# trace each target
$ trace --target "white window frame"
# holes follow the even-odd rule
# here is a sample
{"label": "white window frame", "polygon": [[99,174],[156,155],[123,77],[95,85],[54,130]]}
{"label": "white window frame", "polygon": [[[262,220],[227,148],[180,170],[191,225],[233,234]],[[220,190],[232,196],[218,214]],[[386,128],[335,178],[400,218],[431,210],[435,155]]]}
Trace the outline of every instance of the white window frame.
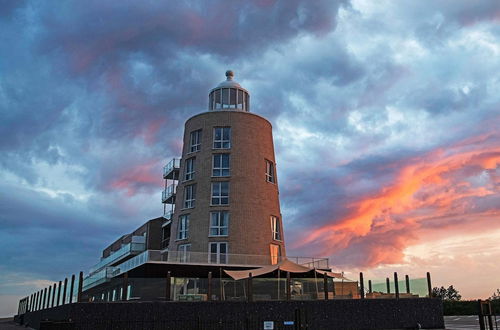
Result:
{"label": "white window frame", "polygon": [[[219,181],[215,182],[212,182],[211,189],[211,205],[229,205],[229,181]],[[225,185],[223,184],[227,184],[227,196],[223,195],[222,194],[222,185]],[[219,195],[214,195],[214,186],[215,186],[218,185],[219,187]],[[227,201],[224,204],[223,201]],[[215,204],[214,202],[215,199]]]}
{"label": "white window frame", "polygon": [[[208,263],[223,264],[228,264],[229,246],[228,242],[209,242],[208,247]],[[226,251],[225,253],[221,253],[221,245],[225,245],[225,249]],[[212,246],[216,246],[216,251],[214,254],[212,251]]]}
{"label": "white window frame", "polygon": [[195,207],[196,195],[196,184],[192,184],[190,185],[186,185],[184,188],[184,204],[183,202],[184,209],[194,208]]}
{"label": "white window frame", "polygon": [[[210,217],[209,222],[210,220],[209,233],[209,237],[227,237],[229,233],[229,222],[230,220],[229,211],[212,211],[214,212],[210,212]],[[226,221],[226,225],[221,225],[224,219],[225,216]],[[215,220],[215,225],[214,222],[214,218]]]}
{"label": "white window frame", "polygon": [[[213,132],[213,149],[230,149],[231,147],[231,127],[214,127]],[[224,139],[224,130],[227,129],[228,131],[228,139]],[[216,139],[217,131],[217,130],[221,130],[220,139]]]}
{"label": "white window frame", "polygon": [[[212,161],[212,176],[215,177],[226,177],[230,176],[230,154],[228,153],[215,153],[217,154],[213,154]],[[226,155],[228,159],[228,163],[227,167],[224,167],[223,163],[223,159]],[[220,157],[220,162],[219,166],[216,166],[216,157]],[[227,170],[227,174],[225,176],[224,173],[225,170]]]}
{"label": "white window frame", "polygon": [[186,159],[185,163],[184,176],[184,181],[194,180],[195,170],[195,157],[191,157],[191,158]]}
{"label": "white window frame", "polygon": [[200,129],[193,131],[190,134],[189,153],[196,152],[200,150],[201,148],[201,144],[202,130]]}
{"label": "white window frame", "polygon": [[177,232],[176,239],[179,240],[183,240],[188,238],[189,232],[189,214],[184,214],[186,215],[180,215],[178,219],[179,219],[177,228]]}
{"label": "white window frame", "polygon": [[191,244],[182,244],[177,246],[177,258],[179,262],[190,262],[190,256],[191,248]]}
{"label": "white window frame", "polygon": [[272,183],[276,183],[275,172],[275,167],[273,162],[269,160],[266,159],[266,181]]}
{"label": "white window frame", "polygon": [[272,238],[277,241],[282,241],[281,232],[280,218],[275,216],[271,216],[270,218],[271,222]]}

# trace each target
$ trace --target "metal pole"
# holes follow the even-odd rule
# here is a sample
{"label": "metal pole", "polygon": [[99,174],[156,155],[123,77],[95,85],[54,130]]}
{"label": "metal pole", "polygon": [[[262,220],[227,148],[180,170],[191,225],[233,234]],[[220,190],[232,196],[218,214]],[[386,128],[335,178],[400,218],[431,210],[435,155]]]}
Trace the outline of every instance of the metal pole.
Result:
{"label": "metal pole", "polygon": [[52,307],[56,306],[55,305],[55,299],[56,287],[56,283],[53,284],[53,288],[52,303]]}
{"label": "metal pole", "polygon": [[410,291],[410,283],[409,276],[407,275],[405,275],[406,287],[406,293],[408,294],[412,293]]}
{"label": "metal pole", "polygon": [[286,300],[291,300],[291,281],[290,272],[287,272],[286,277]]}
{"label": "metal pole", "polygon": [[428,293],[430,299],[432,296],[432,290],[431,277],[430,272],[427,272],[427,277]]}
{"label": "metal pole", "polygon": [[211,301],[212,291],[212,273],[210,270],[208,273],[207,294],[207,301]]}
{"label": "metal pole", "polygon": [[79,276],[78,289],[77,298],[77,302],[82,302],[82,297],[83,279],[83,273],[84,272],[80,271]]}
{"label": "metal pole", "polygon": [[167,272],[166,285],[166,292],[165,290],[166,301],[170,301],[171,299],[171,272],[169,271]]}
{"label": "metal pole", "polygon": [[394,277],[395,291],[396,299],[399,299],[399,288],[398,277],[397,272],[394,272]]}
{"label": "metal pole", "polygon": [[324,294],[324,299],[327,300],[328,300],[328,280],[327,282],[328,278],[326,272],[323,274],[323,278]]}
{"label": "metal pole", "polygon": [[122,283],[122,294],[121,299],[122,301],[126,301],[127,300],[128,278],[128,272],[125,272],[124,275]]}
{"label": "metal pole", "polygon": [[49,286],[48,298],[47,303],[47,308],[48,308],[52,307],[50,305],[51,298],[53,295],[52,290],[52,286]]}
{"label": "metal pole", "polygon": [[46,307],[47,292],[47,288],[44,288],[43,295],[42,309],[45,309]]}
{"label": "metal pole", "polygon": [[62,283],[63,282],[59,281],[58,290],[57,298],[57,302],[56,306],[59,306],[60,302],[60,298],[61,290]]}
{"label": "metal pole", "polygon": [[361,299],[365,299],[364,284],[364,279],[363,274],[361,271],[359,275],[360,287],[360,295]]}
{"label": "metal pole", "polygon": [[41,308],[42,296],[43,290],[40,290],[38,293],[37,306],[37,310],[40,310]]}
{"label": "metal pole", "polygon": [[66,293],[67,291],[68,279],[66,278],[65,277],[64,284],[63,298],[62,303],[63,305],[66,304]]}
{"label": "metal pole", "polygon": [[387,293],[390,294],[390,281],[388,277],[387,276],[386,281]]}
{"label": "metal pole", "polygon": [[75,279],[75,275],[73,274],[71,278],[70,292],[69,297],[69,303],[71,304],[73,300],[74,285]]}

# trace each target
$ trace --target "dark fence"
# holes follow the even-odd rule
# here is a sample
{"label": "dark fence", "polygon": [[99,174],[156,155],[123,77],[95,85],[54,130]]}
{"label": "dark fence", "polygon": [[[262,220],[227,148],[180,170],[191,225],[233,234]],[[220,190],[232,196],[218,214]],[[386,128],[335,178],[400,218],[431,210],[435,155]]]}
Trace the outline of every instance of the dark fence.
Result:
{"label": "dark fence", "polygon": [[163,329],[208,329],[241,329],[245,330],[264,329],[264,322],[273,322],[273,329],[374,329],[397,328],[403,329],[430,328],[444,328],[442,304],[441,299],[418,298],[414,299],[355,299],[312,301],[274,301],[240,302],[130,302],[74,303],[24,314],[24,324],[37,329]]}

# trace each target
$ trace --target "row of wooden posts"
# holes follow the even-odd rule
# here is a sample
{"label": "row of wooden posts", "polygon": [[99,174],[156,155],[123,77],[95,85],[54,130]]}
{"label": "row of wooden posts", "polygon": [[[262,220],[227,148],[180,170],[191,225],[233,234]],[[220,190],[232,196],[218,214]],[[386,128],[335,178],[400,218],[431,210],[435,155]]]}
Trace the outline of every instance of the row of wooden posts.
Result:
{"label": "row of wooden posts", "polygon": [[[360,272],[359,279],[360,286],[359,291],[360,289],[360,294],[361,300],[365,298],[364,276],[362,272]],[[398,276],[397,272],[394,272],[394,279],[395,295],[396,299],[399,299],[399,287]],[[428,296],[432,298],[432,290],[431,277],[429,271],[426,275],[427,279]],[[409,294],[411,293],[410,288],[410,280],[408,275],[405,275],[406,293]],[[387,276],[386,281],[387,294],[391,294],[390,287],[390,280]],[[368,282],[369,287],[368,292],[373,294],[371,279]]]}
{"label": "row of wooden posts", "polygon": [[[27,312],[40,310],[54,307],[68,303],[73,303],[73,298],[75,279],[75,275],[72,275],[71,278],[69,294],[69,299],[67,299],[68,283],[68,278],[64,278],[64,287],[62,281],[52,284],[54,285],[36,292],[20,300],[18,310],[18,316]],[[76,302],[82,302],[82,296],[83,272],[79,272],[79,277]],[[62,302],[61,299],[61,290],[62,292]],[[57,299],[56,296],[56,289],[57,291]]]}
{"label": "row of wooden posts", "polygon": [[[23,314],[30,311],[34,311],[59,306],[61,293],[62,281],[59,282],[56,301],[56,284],[32,294],[20,300],[19,304],[18,315]],[[249,276],[246,280],[247,300],[253,301],[253,277],[250,271]],[[121,300],[127,300],[128,277],[128,273],[125,273],[123,278],[122,287],[122,293]],[[168,270],[166,281],[167,282],[165,295],[167,301],[171,300],[171,272]],[[291,275],[287,271],[286,278],[286,300],[291,300]],[[82,294],[83,272],[80,272],[79,277],[77,298],[75,302],[82,302]],[[208,272],[207,300],[210,301],[212,298],[212,272]],[[363,273],[361,272],[359,276],[359,282],[360,286],[359,290],[361,299],[365,299],[365,293]],[[323,277],[324,299],[327,300],[329,299],[328,285],[326,273]],[[399,299],[399,291],[398,274],[394,271],[395,298]],[[71,280],[69,298],[69,303],[72,303],[73,298],[75,275],[72,275]],[[62,305],[67,302],[66,295],[68,282],[68,278],[65,278],[62,300]],[[427,272],[427,281],[429,297],[432,297],[432,288],[430,274],[431,273]],[[406,292],[410,294],[410,283],[409,276],[405,274],[406,284]],[[387,293],[390,293],[390,280],[386,277]],[[369,288],[368,292],[372,294],[372,283],[370,279],[368,282]],[[335,285],[332,289],[335,290]],[[332,293],[335,295],[335,291]]]}

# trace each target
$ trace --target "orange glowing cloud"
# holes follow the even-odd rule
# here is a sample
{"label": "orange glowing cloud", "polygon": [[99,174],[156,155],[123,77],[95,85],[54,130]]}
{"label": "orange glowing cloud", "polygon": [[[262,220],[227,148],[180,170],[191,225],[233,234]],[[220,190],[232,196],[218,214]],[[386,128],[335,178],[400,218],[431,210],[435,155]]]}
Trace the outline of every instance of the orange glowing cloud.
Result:
{"label": "orange glowing cloud", "polygon": [[499,179],[496,172],[500,164],[500,140],[498,135],[492,134],[477,137],[463,141],[446,149],[442,148],[428,153],[420,157],[407,159],[391,166],[398,169],[392,182],[383,186],[373,194],[353,201],[345,206],[349,211],[347,215],[339,219],[333,219],[328,223],[309,232],[301,241],[298,247],[303,247],[307,244],[318,246],[321,252],[329,255],[341,253],[343,249],[352,250],[355,245],[363,246],[366,255],[363,259],[364,266],[374,266],[381,263],[393,263],[401,261],[405,247],[419,240],[419,232],[428,226],[445,227],[448,223],[473,221],[483,213],[499,217],[500,211],[478,207],[478,202],[488,196],[500,195]]}

